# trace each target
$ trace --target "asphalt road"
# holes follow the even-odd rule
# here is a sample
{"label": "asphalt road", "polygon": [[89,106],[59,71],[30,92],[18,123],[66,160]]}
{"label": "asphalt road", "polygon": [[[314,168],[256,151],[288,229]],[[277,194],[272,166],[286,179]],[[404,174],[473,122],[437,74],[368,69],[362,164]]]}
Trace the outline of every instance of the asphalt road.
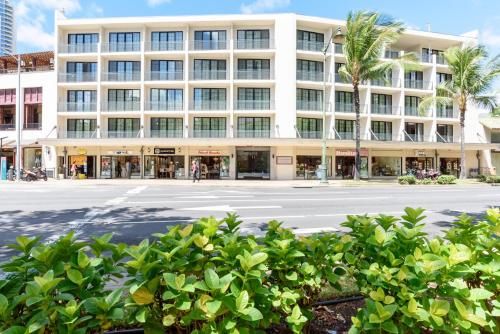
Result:
{"label": "asphalt road", "polygon": [[20,234],[41,236],[45,240],[53,240],[74,229],[82,239],[109,232],[114,233],[114,241],[130,243],[140,241],[155,232],[166,231],[166,227],[180,223],[187,223],[201,217],[211,215],[221,218],[228,212],[237,212],[245,223],[244,228],[245,233],[258,233],[264,230],[268,221],[274,219],[284,222],[285,226],[296,229],[298,233],[312,233],[324,230],[342,230],[340,223],[344,221],[347,214],[369,214],[382,213],[399,216],[406,206],[421,207],[427,210],[426,231],[434,236],[449,228],[455,216],[463,212],[480,217],[488,207],[500,206],[500,188],[487,185],[422,186],[404,187],[396,185],[353,187],[325,187],[311,188],[238,186],[234,187],[197,184],[193,185],[146,184],[140,182],[123,184],[117,183],[97,184],[73,183],[69,182],[5,183],[0,183],[0,263],[13,254],[4,246],[15,241],[15,237]]}

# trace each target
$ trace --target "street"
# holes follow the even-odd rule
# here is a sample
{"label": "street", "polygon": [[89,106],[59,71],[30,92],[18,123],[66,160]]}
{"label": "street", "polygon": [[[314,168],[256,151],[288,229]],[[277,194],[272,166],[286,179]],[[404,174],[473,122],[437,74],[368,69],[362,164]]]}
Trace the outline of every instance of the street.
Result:
{"label": "street", "polygon": [[114,242],[136,243],[156,232],[166,231],[166,227],[180,223],[184,224],[204,216],[224,217],[227,212],[237,212],[245,223],[243,227],[243,233],[262,233],[268,221],[274,219],[284,222],[284,226],[296,229],[297,233],[312,233],[324,231],[342,231],[340,224],[348,214],[369,214],[382,213],[390,215],[400,215],[406,206],[421,207],[427,209],[426,231],[433,235],[448,229],[455,216],[463,212],[480,216],[487,208],[500,205],[500,187],[484,185],[420,186],[401,186],[393,184],[348,187],[344,186],[329,187],[253,186],[250,182],[240,186],[229,186],[222,184],[177,184],[144,182],[138,181],[121,183],[119,181],[102,183],[68,182],[0,183],[0,263],[13,253],[4,246],[14,242],[18,234],[39,235],[43,240],[52,241],[73,229],[81,239],[110,232],[114,234]]}

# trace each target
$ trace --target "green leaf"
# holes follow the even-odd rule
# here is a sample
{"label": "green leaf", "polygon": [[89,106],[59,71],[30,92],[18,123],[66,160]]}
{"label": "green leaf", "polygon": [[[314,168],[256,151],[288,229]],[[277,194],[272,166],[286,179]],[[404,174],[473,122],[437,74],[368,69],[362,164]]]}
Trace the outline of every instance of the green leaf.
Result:
{"label": "green leaf", "polygon": [[3,315],[7,309],[9,304],[8,299],[2,294],[0,294],[0,315]]}
{"label": "green leaf", "polygon": [[219,289],[220,285],[220,281],[219,277],[215,271],[213,269],[209,268],[205,270],[205,281],[208,287],[213,290],[218,289]]}
{"label": "green leaf", "polygon": [[133,300],[139,305],[148,305],[153,303],[154,301],[154,296],[147,288],[143,287],[142,287],[138,289],[131,295]]}
{"label": "green leaf", "polygon": [[472,254],[470,249],[466,246],[461,244],[450,244],[450,254],[448,260],[449,264],[452,265],[456,265],[456,264],[470,260]]}
{"label": "green leaf", "polygon": [[2,334],[24,334],[26,333],[26,329],[25,327],[17,326],[13,326],[8,329],[2,332]]}
{"label": "green leaf", "polygon": [[206,303],[207,310],[212,314],[216,314],[217,312],[220,308],[222,304],[223,303],[219,300],[214,300]]}
{"label": "green leaf", "polygon": [[110,293],[109,295],[105,297],[105,301],[108,307],[110,308],[117,304],[120,300],[122,293],[123,290],[121,289],[117,289]]}
{"label": "green leaf", "polygon": [[379,225],[375,229],[375,239],[378,244],[382,244],[385,242],[386,238],[386,232],[383,228],[383,227]]}
{"label": "green leaf", "polygon": [[175,323],[176,319],[173,315],[169,314],[165,316],[164,316],[162,320],[162,322],[165,327],[169,327]]}
{"label": "green leaf", "polygon": [[397,327],[394,323],[393,321],[387,321],[383,323],[382,323],[381,327],[387,332],[389,333],[398,334],[399,332]]}
{"label": "green leaf", "polygon": [[296,272],[293,272],[286,274],[286,279],[292,281],[296,281],[298,278],[298,276]]}
{"label": "green leaf", "polygon": [[435,300],[431,303],[430,308],[430,314],[438,317],[442,317],[444,316],[449,312],[450,306],[449,302],[445,300]]}
{"label": "green leaf", "polygon": [[145,309],[141,309],[135,316],[136,320],[140,323],[145,323],[146,321],[146,311]]}
{"label": "green leaf", "polygon": [[242,313],[244,314],[243,318],[246,320],[251,321],[257,321],[263,319],[263,316],[261,312],[257,309],[253,307],[252,307],[245,309]]}
{"label": "green leaf", "polygon": [[261,253],[252,254],[250,261],[250,267],[253,267],[267,260],[268,256],[266,253],[259,252]]}
{"label": "green leaf", "polygon": [[374,300],[375,301],[384,301],[385,295],[384,291],[379,287],[377,290],[378,291],[371,291],[369,294],[370,298]]}
{"label": "green leaf", "polygon": [[249,296],[247,291],[246,290],[242,290],[239,295],[236,299],[236,307],[239,312],[241,312],[247,307],[249,300]]}
{"label": "green leaf", "polygon": [[418,305],[415,299],[413,298],[411,298],[408,304],[408,311],[413,314],[416,313],[417,309],[418,309]]}
{"label": "green leaf", "polygon": [[473,301],[485,300],[489,299],[494,296],[494,293],[491,292],[483,288],[474,288],[470,290],[470,295],[469,299]]}
{"label": "green leaf", "polygon": [[88,257],[84,252],[80,251],[79,250],[78,255],[77,262],[79,267],[82,268],[82,269],[87,267],[90,263],[90,261]]}
{"label": "green leaf", "polygon": [[193,229],[193,224],[189,224],[181,230],[178,231],[179,235],[184,238],[185,238],[190,235]]}
{"label": "green leaf", "polygon": [[80,286],[83,282],[84,280],[82,275],[80,271],[74,269],[70,269],[67,271],[67,275],[70,281]]}

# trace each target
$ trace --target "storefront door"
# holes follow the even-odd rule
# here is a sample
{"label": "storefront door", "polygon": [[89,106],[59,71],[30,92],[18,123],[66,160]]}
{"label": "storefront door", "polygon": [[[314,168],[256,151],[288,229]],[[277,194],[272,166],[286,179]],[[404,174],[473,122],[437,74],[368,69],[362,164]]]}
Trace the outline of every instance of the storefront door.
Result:
{"label": "storefront door", "polygon": [[96,176],[95,172],[96,168],[96,156],[79,155],[74,156],[68,156],[67,175],[71,175],[71,167],[73,163],[76,165],[77,171],[77,176],[75,177],[82,178],[95,178]]}
{"label": "storefront door", "polygon": [[[229,172],[230,160],[229,156],[191,156],[189,162],[196,161],[200,164],[200,177],[203,179],[214,179],[225,178],[229,177]],[[192,176],[191,169],[189,167],[189,175]]]}
{"label": "storefront door", "polygon": [[336,157],[336,177],[339,177],[343,179],[350,179],[354,177],[354,173],[355,159],[354,157],[344,157],[340,156],[342,157]]}
{"label": "storefront door", "polygon": [[145,156],[144,174],[146,178],[172,179],[181,178],[185,177],[184,156],[177,156],[163,155],[153,156]]}
{"label": "storefront door", "polygon": [[237,149],[237,179],[263,179],[270,180],[270,152],[268,148],[261,150],[257,150],[253,149]]}
{"label": "storefront door", "polygon": [[456,158],[440,158],[440,173],[446,175],[453,175],[457,177],[459,177],[460,169],[460,159]]}
{"label": "storefront door", "polygon": [[140,156],[101,156],[101,178],[139,178],[141,174],[140,173]]}

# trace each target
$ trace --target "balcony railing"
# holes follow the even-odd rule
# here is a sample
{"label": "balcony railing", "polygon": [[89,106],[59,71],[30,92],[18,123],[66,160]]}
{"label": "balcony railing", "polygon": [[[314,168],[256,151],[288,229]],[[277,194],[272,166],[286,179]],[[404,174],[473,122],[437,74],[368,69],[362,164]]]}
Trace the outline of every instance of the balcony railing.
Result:
{"label": "balcony railing", "polygon": [[436,63],[442,65],[447,65],[446,59],[445,59],[444,55],[440,54],[437,54],[436,57]]}
{"label": "balcony railing", "polygon": [[183,51],[184,49],[184,41],[180,40],[181,41],[162,41],[146,42],[145,45],[145,50],[148,51]]}
{"label": "balcony railing", "polygon": [[97,137],[97,131],[95,130],[91,130],[87,131],[64,131],[59,134],[59,138],[63,138],[82,139],[95,138]]}
{"label": "balcony railing", "polygon": [[118,81],[122,82],[127,81],[140,81],[141,79],[141,72],[139,71],[133,71],[131,72],[107,72],[103,73],[103,81]]}
{"label": "balcony railing", "polygon": [[42,130],[42,123],[25,123],[23,127],[23,129],[28,130]]}
{"label": "balcony railing", "polygon": [[419,59],[420,57],[420,61],[424,63],[432,63],[432,55],[428,54],[421,53]]}
{"label": "balcony railing", "polygon": [[0,131],[6,131],[15,130],[16,126],[16,124],[14,123],[11,123],[7,124],[0,124]]}
{"label": "balcony railing", "polygon": [[430,81],[416,80],[411,80],[405,79],[404,86],[409,89],[423,89],[428,90],[432,89],[430,86]]}
{"label": "balcony railing", "polygon": [[137,52],[141,51],[141,42],[113,42],[111,43],[103,43],[102,46],[102,52]]}
{"label": "balcony railing", "polygon": [[237,130],[237,137],[240,138],[270,138],[271,134],[269,129],[265,130]]}
{"label": "balcony railing", "polygon": [[384,58],[387,59],[395,59],[399,58],[400,53],[399,51],[391,50],[385,50],[384,54]]}
{"label": "balcony railing", "polygon": [[371,80],[371,84],[372,86],[387,87],[399,88],[400,87],[400,83],[399,80],[395,80],[391,78],[387,80],[381,79],[377,79]]}
{"label": "balcony railing", "polygon": [[228,48],[228,44],[229,44],[227,40],[195,40],[190,42],[190,49],[193,50],[227,50]]}
{"label": "balcony railing", "polygon": [[303,40],[297,40],[297,50],[309,51],[318,52],[322,52],[325,46],[324,42],[311,41]]}
{"label": "balcony railing", "polygon": [[146,73],[146,80],[153,81],[180,81],[184,79],[184,72],[182,71],[152,71]]}
{"label": "balcony railing", "polygon": [[73,54],[78,53],[97,53],[98,49],[98,44],[96,43],[78,43],[74,44],[65,44],[59,45],[59,53]]}
{"label": "balcony railing", "polygon": [[343,48],[343,44],[341,44],[335,43],[334,48],[334,53],[337,54],[342,54],[344,53]]}
{"label": "balcony railing", "polygon": [[391,141],[393,140],[392,133],[379,133],[371,131],[371,140],[380,141]]}
{"label": "balcony railing", "polygon": [[238,39],[236,42],[236,48],[239,49],[270,49],[271,47],[271,40],[269,39]]}
{"label": "balcony railing", "polygon": [[400,115],[400,108],[396,106],[388,105],[382,105],[372,104],[371,107],[371,112],[372,114],[391,115]]}
{"label": "balcony railing", "polygon": [[192,72],[192,80],[228,80],[227,73],[229,73],[225,70],[200,70]]}
{"label": "balcony railing", "polygon": [[324,78],[324,72],[313,71],[297,70],[296,75],[296,80],[310,81],[323,82]]}
{"label": "balcony railing", "polygon": [[322,111],[324,106],[322,101],[313,101],[297,100],[296,103],[296,108],[297,110],[310,111]]}
{"label": "balcony railing", "polygon": [[410,134],[406,132],[404,132],[404,140],[408,142],[424,142],[424,135],[422,134]]}
{"label": "balcony railing", "polygon": [[226,110],[227,108],[227,102],[224,100],[202,100],[200,101],[194,101],[193,104],[193,109],[196,110]]}
{"label": "balcony railing", "polygon": [[97,73],[95,72],[82,72],[78,73],[59,73],[59,82],[66,82],[70,83],[81,82],[93,82],[97,81]]}
{"label": "balcony railing", "polygon": [[350,84],[351,82],[347,79],[343,78],[339,73],[335,73],[335,82],[337,83]]}
{"label": "balcony railing", "polygon": [[436,110],[436,117],[439,118],[446,118],[457,119],[458,117],[458,113],[453,110],[453,108],[448,108],[438,107]]}
{"label": "balcony railing", "polygon": [[227,137],[227,132],[224,128],[224,130],[193,130],[193,137],[196,138],[223,138]]}
{"label": "balcony railing", "polygon": [[150,101],[146,103],[146,110],[149,111],[182,111],[183,109],[183,101],[175,101],[175,100],[170,102],[168,101]]}
{"label": "balcony railing", "polygon": [[431,117],[431,114],[429,110],[428,110],[421,112],[418,107],[412,106],[405,106],[404,111],[404,115],[407,116],[426,117]]}
{"label": "balcony railing", "polygon": [[[338,101],[335,105],[335,111],[337,112],[350,113],[355,112],[355,108],[354,104],[350,103],[338,103]],[[360,106],[361,111],[362,113],[363,107],[363,106]]]}
{"label": "balcony railing", "polygon": [[140,130],[136,129],[138,130],[118,131],[103,131],[101,137],[106,138],[136,138],[140,137]]}
{"label": "balcony railing", "polygon": [[259,70],[237,70],[235,75],[236,79],[241,80],[269,80],[271,79],[271,75],[270,70],[266,69],[263,69]]}
{"label": "balcony railing", "polygon": [[354,138],[354,133],[352,132],[340,132],[336,131],[335,134],[335,139],[342,140],[353,140]]}
{"label": "balcony railing", "polygon": [[59,111],[62,112],[96,112],[97,110],[97,103],[95,102],[60,102],[59,105]]}
{"label": "balcony railing", "polygon": [[452,143],[454,142],[453,135],[447,135],[439,134],[437,131],[436,133],[436,138],[437,142],[444,143]]}
{"label": "balcony railing", "polygon": [[158,130],[151,130],[149,135],[153,138],[182,138],[183,136],[183,130],[181,129],[172,130],[168,129],[162,129]]}
{"label": "balcony railing", "polygon": [[116,112],[125,111],[140,111],[140,107],[141,103],[140,101],[104,101],[102,104],[102,111]]}
{"label": "balcony railing", "polygon": [[235,109],[238,110],[271,110],[272,108],[272,101],[268,100],[237,100],[235,104]]}

